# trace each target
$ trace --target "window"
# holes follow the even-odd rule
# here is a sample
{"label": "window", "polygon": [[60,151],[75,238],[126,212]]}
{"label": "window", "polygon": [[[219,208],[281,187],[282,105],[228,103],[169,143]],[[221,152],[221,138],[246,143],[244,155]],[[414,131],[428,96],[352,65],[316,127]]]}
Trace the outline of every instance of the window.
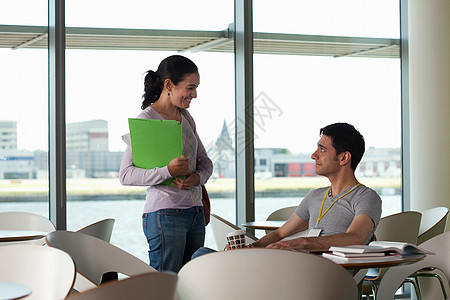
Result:
{"label": "window", "polygon": [[[377,190],[383,200],[383,215],[401,211],[401,171],[400,166],[401,128],[400,57],[385,58],[357,55],[341,56],[323,55],[319,46],[311,44],[310,55],[254,54],[254,77],[255,99],[254,103],[255,157],[265,157],[269,163],[266,168],[273,177],[259,180],[256,176],[255,187],[256,192],[255,211],[256,220],[264,220],[274,209],[298,204],[310,189],[330,184],[327,179],[315,176],[313,161],[310,157],[319,138],[319,129],[334,122],[348,122],[358,128],[366,140],[366,153],[356,173],[362,183]],[[386,1],[323,1],[319,2],[303,1],[284,1],[278,2],[254,1],[254,32],[286,33],[311,36],[317,41],[331,41],[340,36],[352,38],[399,38],[399,23],[398,2]],[[332,51],[331,44],[326,51]]]}
{"label": "window", "polygon": [[[308,190],[328,183],[326,179],[315,176],[313,160],[309,159],[317,141],[320,128],[333,122],[344,121],[354,124],[366,138],[366,154],[357,172],[360,181],[378,191],[384,200],[383,214],[401,211],[400,146],[400,60],[395,54],[398,49],[399,25],[398,3],[386,0],[364,2],[356,1],[288,1],[274,2],[259,0],[252,3],[255,38],[254,71],[254,101],[256,220],[262,220],[277,208],[298,204]],[[125,48],[122,40],[112,38],[107,50],[101,45],[103,37],[97,37],[89,49],[74,49],[69,43],[66,56],[67,186],[68,230],[75,230],[103,218],[114,217],[116,224],[112,242],[146,261],[146,244],[141,230],[140,217],[144,203],[145,187],[125,187],[120,185],[117,176],[124,145],[120,136],[128,132],[127,118],[136,116],[140,111],[144,72],[155,68],[164,57],[178,52],[174,50],[146,50]],[[1,198],[12,198],[5,210],[29,210],[48,216],[48,177],[47,173],[48,137],[48,73],[47,50],[0,48],[1,80],[7,85],[0,92],[2,101],[8,104],[0,117],[0,172]],[[225,45],[221,49],[202,48],[198,52],[187,49],[182,53],[198,64],[201,77],[199,93],[190,110],[196,121],[198,132],[214,163],[214,173],[207,186],[212,202],[212,212],[235,222],[235,170],[234,149],[235,97],[234,56]],[[122,29],[151,30],[161,35],[161,39],[174,41],[173,32],[225,31],[234,20],[233,2],[179,1],[154,2],[134,0],[126,1],[66,1],[66,26],[102,30],[114,34]],[[19,0],[0,4],[0,16],[4,24],[47,26],[47,1]],[[360,44],[367,39],[380,39],[380,49],[356,49],[360,53],[344,52],[334,58],[330,52],[335,49],[326,43],[338,41],[342,37]],[[272,51],[261,51],[258,39],[261,35],[279,38],[278,44],[268,46]],[[324,46],[292,43],[284,45],[282,39],[293,36],[301,42],[310,39],[325,42]],[[206,246],[214,244],[211,235],[207,236]],[[383,57],[375,55],[378,50],[389,54]],[[170,19],[164,13],[170,5]],[[230,38],[224,42],[232,45]]]}
{"label": "window", "polygon": [[[48,217],[49,213],[48,204],[48,169],[47,164],[48,138],[48,81],[47,50],[37,49],[32,50],[20,48],[22,42],[18,41],[14,49],[8,48],[0,48],[0,80],[2,84],[0,95],[2,110],[0,114],[0,200],[2,204],[2,211],[25,211],[39,214]],[[0,18],[5,25],[34,25],[45,26],[47,22],[47,1],[18,0],[18,1],[3,1],[0,5]]]}
{"label": "window", "polygon": [[[74,230],[103,218],[116,218],[112,242],[148,262],[147,243],[142,231],[142,211],[144,206],[146,187],[128,187],[120,185],[118,175],[122,154],[126,147],[120,136],[128,132],[128,118],[135,118],[141,111],[144,75],[147,70],[156,70],[160,61],[170,55],[179,53],[174,51],[121,50],[121,42],[113,41],[117,49],[99,50],[66,49],[66,83],[67,161],[68,230]],[[214,212],[230,220],[234,220],[234,161],[227,136],[234,118],[234,57],[232,53],[193,52],[187,51],[182,53],[194,61],[199,68],[200,82],[198,97],[194,99],[189,110],[195,120],[200,138],[214,160],[216,172],[207,184]],[[167,1],[163,2],[145,1],[114,2],[108,1],[78,1],[66,1],[66,24],[67,28],[76,27],[123,28],[154,30],[205,30],[218,31],[226,29],[233,20],[233,2],[215,3],[208,1],[198,1],[194,3],[183,1]],[[214,246],[213,237],[208,232],[206,245]],[[167,35],[168,40],[175,38]]]}

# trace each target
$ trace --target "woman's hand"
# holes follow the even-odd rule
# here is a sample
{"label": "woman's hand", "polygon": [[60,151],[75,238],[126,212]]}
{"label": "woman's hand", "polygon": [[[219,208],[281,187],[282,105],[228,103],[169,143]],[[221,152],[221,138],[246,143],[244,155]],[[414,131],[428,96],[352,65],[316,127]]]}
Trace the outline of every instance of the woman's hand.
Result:
{"label": "woman's hand", "polygon": [[196,186],[198,186],[200,182],[200,177],[198,174],[194,173],[193,173],[184,178],[175,178],[173,181],[173,185],[178,188],[183,189],[189,190]]}
{"label": "woman's hand", "polygon": [[189,160],[187,157],[183,155],[174,159],[170,162],[168,166],[168,170],[171,176],[175,177],[176,176],[185,176],[189,174],[188,169],[188,164]]}

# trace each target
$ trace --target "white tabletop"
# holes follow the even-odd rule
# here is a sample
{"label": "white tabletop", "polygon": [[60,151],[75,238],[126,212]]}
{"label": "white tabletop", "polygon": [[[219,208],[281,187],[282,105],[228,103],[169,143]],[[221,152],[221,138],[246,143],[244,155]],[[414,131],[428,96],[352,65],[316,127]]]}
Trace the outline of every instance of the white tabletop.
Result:
{"label": "white tabletop", "polygon": [[7,300],[18,299],[22,298],[31,294],[32,292],[31,288],[25,285],[11,282],[8,282],[0,281],[0,300]]}
{"label": "white tabletop", "polygon": [[30,240],[42,238],[46,235],[47,235],[47,232],[42,231],[26,230],[0,230],[0,241],[17,241]]}
{"label": "white tabletop", "polygon": [[244,227],[256,229],[267,230],[275,230],[279,228],[285,223],[286,223],[286,220],[280,221],[281,220],[276,221],[274,220],[266,221],[268,220],[264,221],[259,221],[247,222],[242,224]]}

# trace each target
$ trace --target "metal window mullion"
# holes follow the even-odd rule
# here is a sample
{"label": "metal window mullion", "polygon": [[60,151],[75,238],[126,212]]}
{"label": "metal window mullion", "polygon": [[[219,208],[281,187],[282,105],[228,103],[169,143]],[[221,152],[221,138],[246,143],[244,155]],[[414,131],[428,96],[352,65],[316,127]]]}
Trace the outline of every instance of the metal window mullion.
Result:
{"label": "metal window mullion", "polygon": [[66,230],[66,143],[65,100],[65,0],[49,0],[48,4],[48,92],[49,102],[48,106],[49,110],[49,161],[48,165],[49,181],[49,213],[50,219],[55,225],[58,230]]}
{"label": "metal window mullion", "polygon": [[238,226],[247,221],[254,221],[254,171],[253,106],[253,39],[252,16],[252,0],[235,0],[234,44],[235,58],[235,68],[236,110],[235,129],[236,143],[235,147],[236,153],[236,222]]}
{"label": "metal window mullion", "polygon": [[410,202],[411,198],[410,165],[410,115],[409,92],[409,63],[408,46],[409,42],[408,19],[408,0],[400,0],[399,4],[400,6],[400,51],[401,73],[401,123],[402,141],[401,145],[402,155],[401,159],[402,163],[402,211],[410,210],[411,205]]}

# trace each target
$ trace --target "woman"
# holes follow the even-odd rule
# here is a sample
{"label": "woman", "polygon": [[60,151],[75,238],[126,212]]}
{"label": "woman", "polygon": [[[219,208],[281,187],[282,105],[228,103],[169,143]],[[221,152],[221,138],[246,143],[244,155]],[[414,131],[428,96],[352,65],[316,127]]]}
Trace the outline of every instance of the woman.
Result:
{"label": "woman", "polygon": [[[148,185],[143,216],[143,229],[148,241],[150,265],[159,271],[164,270],[178,272],[183,265],[190,260],[191,256],[196,250],[204,245],[205,233],[205,220],[201,200],[202,194],[201,185],[206,183],[212,172],[213,166],[198,136],[193,118],[187,111],[193,98],[197,98],[197,88],[199,84],[199,75],[197,67],[192,61],[185,57],[178,55],[174,55],[166,58],[161,62],[156,72],[148,71],[145,77],[142,111],[137,118],[175,120],[181,123],[182,129],[183,156],[174,159],[166,166],[161,168],[147,169],[136,168],[133,164],[131,147],[129,145],[124,154],[120,170],[120,180],[123,185]],[[172,186],[160,185],[164,180],[175,177]]]}

